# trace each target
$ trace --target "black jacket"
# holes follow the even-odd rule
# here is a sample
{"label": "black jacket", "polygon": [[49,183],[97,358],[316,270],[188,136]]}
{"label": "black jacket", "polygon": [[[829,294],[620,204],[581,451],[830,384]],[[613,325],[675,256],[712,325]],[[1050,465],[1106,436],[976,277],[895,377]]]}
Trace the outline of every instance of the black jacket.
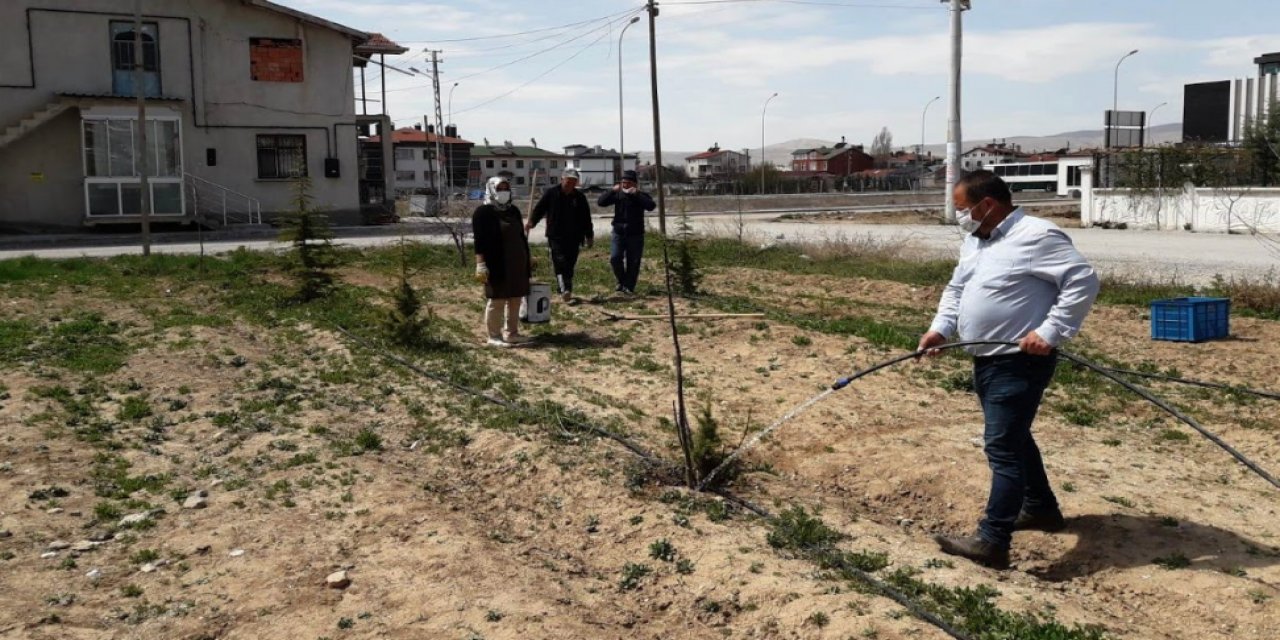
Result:
{"label": "black jacket", "polygon": [[610,190],[599,198],[598,205],[602,207],[614,205],[614,216],[612,224],[615,233],[625,236],[636,236],[645,234],[645,226],[644,213],[656,209],[656,204],[650,195],[641,191],[631,194]]}
{"label": "black jacket", "polygon": [[[491,278],[497,280],[504,278],[506,263],[500,224],[500,218],[506,218],[509,222],[518,226],[523,234],[523,220],[519,209],[513,204],[503,210],[488,204],[483,204],[476,209],[472,218],[472,231],[475,253],[484,257]],[[531,256],[528,250],[526,237],[526,256]],[[532,267],[530,263],[528,272],[532,273]]]}
{"label": "black jacket", "polygon": [[586,238],[594,238],[594,231],[589,204],[584,194],[575,189],[571,194],[565,194],[561,186],[556,185],[549,188],[545,191],[531,212],[530,223],[533,227],[546,218],[546,238],[580,245]]}

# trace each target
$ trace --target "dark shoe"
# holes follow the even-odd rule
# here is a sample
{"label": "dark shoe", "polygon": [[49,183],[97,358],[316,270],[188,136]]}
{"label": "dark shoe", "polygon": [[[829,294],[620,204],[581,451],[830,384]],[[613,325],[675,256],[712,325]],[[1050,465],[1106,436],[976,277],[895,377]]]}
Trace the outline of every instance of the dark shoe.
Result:
{"label": "dark shoe", "polygon": [[978,537],[953,537],[935,536],[934,540],[938,543],[942,551],[947,554],[963,557],[979,564],[998,570],[1003,570],[1009,568],[1009,550],[985,541]]}
{"label": "dark shoe", "polygon": [[627,289],[622,285],[620,284],[615,287],[615,292],[620,293],[624,293]]}
{"label": "dark shoe", "polygon": [[1060,531],[1066,527],[1066,521],[1060,511],[1035,514],[1021,511],[1014,524],[1014,531],[1038,530],[1051,533]]}

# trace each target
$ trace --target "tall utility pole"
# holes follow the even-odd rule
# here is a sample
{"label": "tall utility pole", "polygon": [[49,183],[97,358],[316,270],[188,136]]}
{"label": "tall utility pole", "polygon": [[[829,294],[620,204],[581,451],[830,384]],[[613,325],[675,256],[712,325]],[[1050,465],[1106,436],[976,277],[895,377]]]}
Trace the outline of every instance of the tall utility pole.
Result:
{"label": "tall utility pole", "polygon": [[151,252],[150,224],[151,202],[148,176],[149,168],[147,153],[145,82],[145,65],[143,39],[142,0],[135,0],[134,41],[134,80],[138,111],[137,122],[137,146],[134,151],[135,165],[139,175],[141,231],[142,237],[142,256],[149,256]]}
{"label": "tall utility pole", "polygon": [[656,18],[658,14],[658,3],[654,0],[648,0],[646,8],[649,19],[649,34],[651,78],[652,110],[655,151],[655,171],[660,233],[666,242],[666,219],[661,138],[657,64],[656,51]]}
{"label": "tall utility pole", "polygon": [[[437,184],[437,199],[439,203],[444,201],[444,186],[452,187],[451,181],[443,159],[440,139],[443,134],[443,119],[438,65],[440,50],[431,50],[432,74],[434,99],[435,131],[435,152]],[[442,206],[438,204],[437,212],[442,214]]]}
{"label": "tall utility pole", "polygon": [[619,37],[618,50],[618,92],[619,114],[619,134],[620,138],[619,147],[619,166],[617,179],[620,180],[622,172],[625,172],[625,144],[623,98],[623,62],[622,53],[623,39],[628,28],[639,21],[639,16],[635,16],[624,26]]}
{"label": "tall utility pole", "polygon": [[959,148],[962,142],[961,113],[962,12],[970,8],[970,0],[940,0],[950,3],[951,19],[951,46],[950,111],[946,157],[946,190],[944,194],[944,206],[942,222],[946,224],[955,224],[955,206],[952,195],[959,176],[960,153]]}

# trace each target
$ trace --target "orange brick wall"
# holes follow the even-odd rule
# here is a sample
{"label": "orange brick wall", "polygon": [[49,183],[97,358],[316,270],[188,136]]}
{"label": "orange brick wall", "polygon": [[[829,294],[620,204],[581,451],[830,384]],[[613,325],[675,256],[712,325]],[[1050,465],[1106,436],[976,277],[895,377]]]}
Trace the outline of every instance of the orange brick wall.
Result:
{"label": "orange brick wall", "polygon": [[296,39],[251,38],[250,72],[252,80],[266,82],[290,82],[299,83],[304,81],[304,61],[302,40]]}

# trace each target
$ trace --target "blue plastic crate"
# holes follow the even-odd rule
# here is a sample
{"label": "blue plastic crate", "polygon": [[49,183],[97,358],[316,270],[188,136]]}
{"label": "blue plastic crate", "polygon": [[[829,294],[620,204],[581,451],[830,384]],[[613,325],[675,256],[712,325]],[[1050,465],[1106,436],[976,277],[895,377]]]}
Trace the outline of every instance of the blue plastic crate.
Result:
{"label": "blue plastic crate", "polygon": [[1153,301],[1151,305],[1151,333],[1154,340],[1193,342],[1200,342],[1227,337],[1229,333],[1230,300],[1226,298],[1188,297]]}

